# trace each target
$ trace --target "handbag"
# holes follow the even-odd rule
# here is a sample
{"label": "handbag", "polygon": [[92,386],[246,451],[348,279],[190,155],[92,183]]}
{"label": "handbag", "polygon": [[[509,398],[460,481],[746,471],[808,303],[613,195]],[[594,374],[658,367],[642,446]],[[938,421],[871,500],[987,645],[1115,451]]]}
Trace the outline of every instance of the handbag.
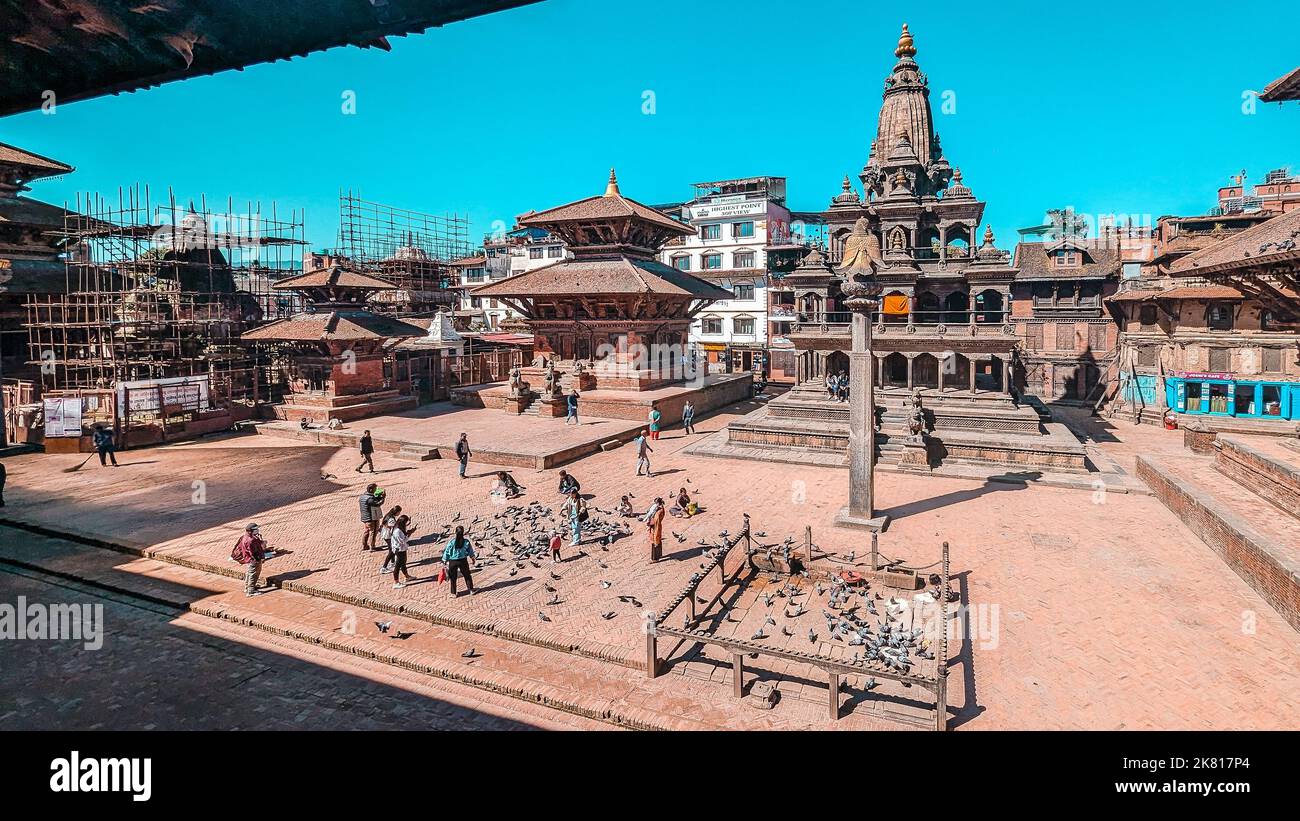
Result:
{"label": "handbag", "polygon": [[587,521],[589,517],[589,513],[585,507],[579,510],[577,518],[580,523]]}
{"label": "handbag", "polygon": [[446,582],[447,578],[447,571],[445,563],[440,570],[436,582],[440,584]]}

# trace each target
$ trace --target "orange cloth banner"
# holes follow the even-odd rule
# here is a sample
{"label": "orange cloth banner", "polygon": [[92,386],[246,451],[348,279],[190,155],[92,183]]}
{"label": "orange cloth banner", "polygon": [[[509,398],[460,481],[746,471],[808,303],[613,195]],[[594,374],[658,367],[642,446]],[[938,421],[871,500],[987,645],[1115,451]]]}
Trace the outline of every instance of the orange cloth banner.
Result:
{"label": "orange cloth banner", "polygon": [[907,315],[909,312],[909,298],[905,295],[895,295],[886,295],[883,300],[882,313],[889,315]]}

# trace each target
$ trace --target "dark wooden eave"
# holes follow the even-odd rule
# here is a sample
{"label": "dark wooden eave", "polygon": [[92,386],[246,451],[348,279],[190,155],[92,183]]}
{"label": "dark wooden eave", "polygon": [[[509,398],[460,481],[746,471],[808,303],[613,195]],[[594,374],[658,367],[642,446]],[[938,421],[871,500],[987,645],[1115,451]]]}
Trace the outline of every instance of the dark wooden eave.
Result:
{"label": "dark wooden eave", "polygon": [[199,0],[0,0],[0,86],[0,116],[41,108],[50,91],[60,103],[152,87],[167,82],[284,59],[345,45],[388,48],[386,37],[419,33],[429,28],[532,3],[539,0],[233,0],[214,2]]}

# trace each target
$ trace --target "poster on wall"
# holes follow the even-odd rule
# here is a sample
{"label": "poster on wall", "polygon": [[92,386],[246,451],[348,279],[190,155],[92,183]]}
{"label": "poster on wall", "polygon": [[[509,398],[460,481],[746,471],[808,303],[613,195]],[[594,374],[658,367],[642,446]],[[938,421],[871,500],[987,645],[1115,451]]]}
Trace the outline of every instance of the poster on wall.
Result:
{"label": "poster on wall", "polygon": [[119,416],[125,411],[133,414],[159,412],[160,388],[162,401],[165,406],[201,411],[209,409],[209,384],[207,375],[166,378],[120,382],[117,387],[117,405]]}
{"label": "poster on wall", "polygon": [[56,398],[44,398],[44,436],[49,437],[80,437],[82,433],[82,399],[78,397],[60,397]]}

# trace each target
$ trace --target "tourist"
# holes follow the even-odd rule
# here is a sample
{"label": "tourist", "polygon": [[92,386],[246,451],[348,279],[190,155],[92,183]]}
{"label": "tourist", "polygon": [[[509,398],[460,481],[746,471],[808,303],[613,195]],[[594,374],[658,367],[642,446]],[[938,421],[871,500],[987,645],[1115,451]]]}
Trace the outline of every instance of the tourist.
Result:
{"label": "tourist", "polygon": [[837,396],[840,401],[847,401],[849,392],[849,377],[846,371],[841,371],[837,384]]}
{"label": "tourist", "polygon": [[692,402],[688,399],[683,409],[682,416],[682,423],[686,434],[690,435],[695,433],[694,424],[694,416],[695,410]]}
{"label": "tourist", "polygon": [[469,561],[473,560],[477,566],[476,555],[471,542],[465,534],[463,526],[457,526],[454,535],[450,538],[445,547],[442,558],[447,576],[450,582],[450,592],[453,597],[457,596],[456,586],[458,576],[463,574],[466,587],[470,595],[475,595]]}
{"label": "tourist", "polygon": [[566,424],[572,423],[576,425],[580,424],[578,416],[578,408],[579,394],[576,388],[572,390],[567,398],[567,411]]}
{"label": "tourist", "polygon": [[837,375],[833,372],[828,372],[825,378],[826,385],[829,399],[834,400],[837,394],[838,380]]}
{"label": "tourist", "polygon": [[362,551],[378,549],[377,538],[382,517],[381,512],[384,494],[377,490],[376,483],[369,483],[359,499],[359,509],[363,540]]}
{"label": "tourist", "polygon": [[0,508],[5,506],[3,493],[6,480],[6,469],[3,462],[0,460]]}
{"label": "tourist", "polygon": [[391,551],[392,534],[402,510],[401,505],[396,505],[383,516],[378,535],[378,542],[381,548],[388,551],[380,571],[381,575],[391,571],[394,558]]}
{"label": "tourist", "polygon": [[462,479],[466,478],[466,469],[470,458],[472,454],[466,433],[461,433],[458,441],[455,447],[455,452],[459,462],[459,477]]}
{"label": "tourist", "polygon": [[549,546],[550,554],[552,563],[558,563],[561,559],[561,555],[562,540],[559,530],[552,530]]}
{"label": "tourist", "polygon": [[581,525],[588,517],[586,505],[579,494],[578,490],[574,489],[570,493],[561,510],[568,518],[570,526],[571,535],[570,546],[576,546],[581,543]]}
{"label": "tourist", "polygon": [[399,581],[399,574],[403,574],[408,582],[412,580],[407,568],[407,554],[409,543],[409,533],[415,529],[410,526],[410,520],[408,516],[402,515],[397,519],[391,535],[390,550],[393,557],[392,571],[394,584],[393,589],[402,589],[405,585]]}
{"label": "tourist", "polygon": [[641,475],[642,467],[644,466],[646,476],[650,478],[651,474],[650,463],[648,454],[654,451],[648,444],[648,435],[647,431],[643,429],[640,434],[633,442],[636,446],[637,458],[637,476]]}
{"label": "tourist", "polygon": [[369,429],[365,430],[359,440],[359,448],[362,458],[361,464],[356,467],[356,472],[361,472],[363,467],[369,466],[370,472],[374,474],[375,470],[373,459],[374,447]]}
{"label": "tourist", "polygon": [[649,421],[650,437],[655,440],[659,440],[660,428],[660,424],[662,415],[658,408],[656,403],[652,403],[648,417]]}
{"label": "tourist", "polygon": [[92,440],[97,452],[101,466],[107,466],[106,457],[114,467],[118,466],[115,456],[115,448],[113,431],[104,428],[102,424],[96,423],[93,429]]}
{"label": "tourist", "polygon": [[662,556],[663,522],[665,508],[663,498],[656,497],[653,503],[642,520],[647,525],[650,550],[650,561],[657,562]]}
{"label": "tourist", "polygon": [[615,513],[624,518],[636,516],[628,495],[623,495],[618,506]]}
{"label": "tourist", "polygon": [[558,492],[566,497],[573,493],[579,492],[581,488],[579,482],[575,477],[564,470],[560,470]]}
{"label": "tourist", "polygon": [[262,591],[258,587],[259,578],[263,561],[266,557],[268,552],[267,544],[262,537],[258,525],[254,523],[250,523],[232,551],[231,557],[241,564],[245,565],[245,594],[249,597],[259,595]]}

